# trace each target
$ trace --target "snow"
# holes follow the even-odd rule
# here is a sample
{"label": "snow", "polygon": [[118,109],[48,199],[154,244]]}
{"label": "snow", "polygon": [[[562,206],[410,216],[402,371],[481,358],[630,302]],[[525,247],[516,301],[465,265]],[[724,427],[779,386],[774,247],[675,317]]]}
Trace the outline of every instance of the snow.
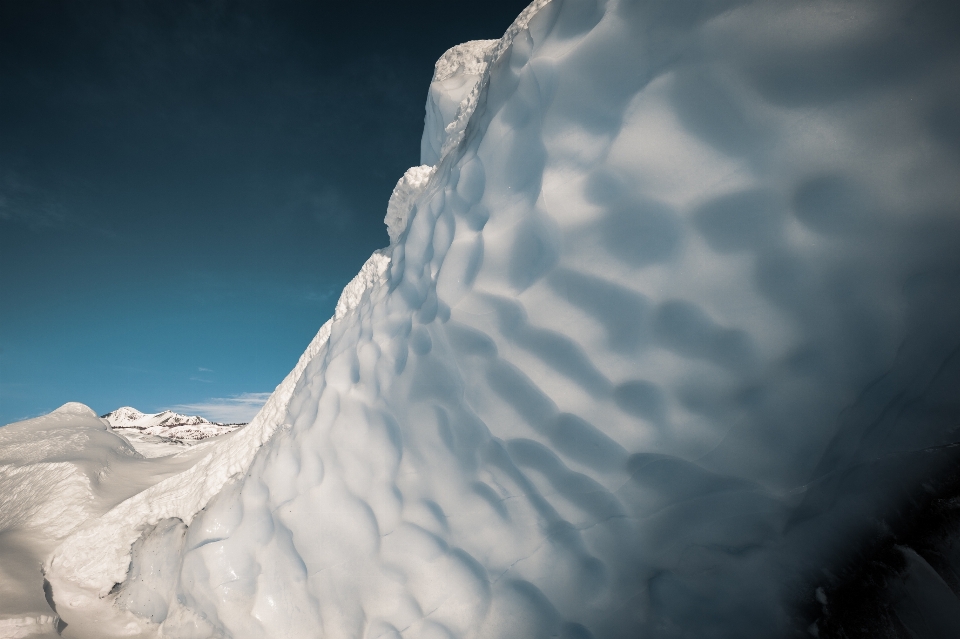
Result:
{"label": "snow", "polygon": [[169,410],[154,414],[145,414],[131,407],[123,407],[102,416],[112,428],[136,428],[145,430],[160,427],[192,426],[214,424],[201,416],[186,416]]}
{"label": "snow", "polygon": [[[907,2],[652,3],[538,0],[496,41],[469,42],[444,54],[429,88],[421,163],[401,179],[387,209],[391,246],[372,255],[295,367],[248,427],[208,444],[201,460],[67,530],[43,565],[67,636],[286,638],[766,637],[817,632],[804,606],[835,605],[821,585],[824,573],[871,536],[911,489],[957,462],[960,319],[960,170],[951,82],[960,61],[936,2],[915,13]],[[949,595],[927,561],[905,550],[904,614],[939,629],[926,600]]]}
{"label": "snow", "polygon": [[55,636],[58,618],[44,596],[41,564],[57,545],[88,521],[95,519],[132,495],[167,477],[181,472],[195,462],[197,453],[176,454],[169,446],[164,459],[145,459],[123,438],[114,433],[90,408],[78,403],[68,403],[48,415],[0,427],[0,637]]}
{"label": "snow", "polygon": [[[424,167],[430,167],[438,163],[441,156],[449,151],[450,145],[458,142],[464,128],[476,106],[480,83],[489,61],[489,57],[497,44],[497,40],[479,40],[461,44],[450,49],[438,60],[428,93],[424,130],[421,143],[421,161]],[[391,234],[391,244],[397,239]]]}
{"label": "snow", "polygon": [[37,637],[41,636],[56,637],[56,617],[47,615],[39,615],[35,617],[0,619],[0,637],[7,639],[19,639],[27,637]]}
{"label": "snow", "polygon": [[[124,581],[130,567],[132,548],[145,529],[150,529],[167,520],[179,520],[189,525],[197,514],[226,486],[244,475],[261,446],[281,427],[288,427],[286,410],[296,387],[307,367],[326,345],[333,331],[334,319],[343,319],[351,315],[372,289],[382,285],[388,260],[379,252],[372,255],[355,278],[346,286],[338,302],[334,317],[322,326],[293,369],[277,388],[251,422],[241,430],[201,445],[205,454],[188,470],[158,483],[121,503],[99,518],[86,521],[82,527],[62,542],[45,564],[47,576],[58,599],[68,603],[60,612],[62,617],[69,616],[79,637],[91,632],[95,637],[134,636],[139,632],[151,636],[156,631],[150,620],[135,619],[129,614],[110,618],[109,613],[113,609],[108,597],[115,584]],[[199,623],[191,614],[171,606],[170,619],[185,625]]]}
{"label": "snow", "polygon": [[233,432],[246,424],[225,424],[211,422],[203,417],[183,415],[169,410],[153,414],[145,414],[132,407],[122,407],[100,417],[118,434],[124,437],[138,452],[147,457],[158,457],[172,454],[176,450],[171,450],[172,446],[186,446]]}
{"label": "snow", "polygon": [[426,187],[436,167],[426,165],[409,168],[395,186],[388,203],[387,212],[384,221],[387,227],[391,243],[396,243],[405,229],[415,201]]}

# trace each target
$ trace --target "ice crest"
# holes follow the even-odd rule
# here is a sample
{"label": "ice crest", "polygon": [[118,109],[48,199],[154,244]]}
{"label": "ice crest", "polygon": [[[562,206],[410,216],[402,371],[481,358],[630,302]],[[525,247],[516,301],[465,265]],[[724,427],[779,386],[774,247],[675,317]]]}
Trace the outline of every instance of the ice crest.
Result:
{"label": "ice crest", "polygon": [[84,404],[77,402],[68,402],[53,411],[54,414],[77,415],[96,417],[96,413],[89,407]]}
{"label": "ice crest", "polygon": [[423,165],[432,166],[438,163],[440,159],[457,141],[475,107],[480,81],[489,63],[491,54],[497,44],[498,40],[478,40],[461,44],[451,48],[436,62],[434,75],[428,93],[424,130],[421,143],[421,161]]}
{"label": "ice crest", "polygon": [[395,244],[406,227],[411,210],[435,170],[435,166],[421,165],[407,170],[404,175],[397,183],[390,197],[384,222],[386,224],[391,244]]}
{"label": "ice crest", "polygon": [[390,263],[390,259],[382,250],[372,253],[359,272],[343,290],[336,306],[333,320],[337,321],[342,319],[351,311],[357,308],[360,304],[364,294],[369,292],[375,287],[381,285],[384,281],[384,276]]}

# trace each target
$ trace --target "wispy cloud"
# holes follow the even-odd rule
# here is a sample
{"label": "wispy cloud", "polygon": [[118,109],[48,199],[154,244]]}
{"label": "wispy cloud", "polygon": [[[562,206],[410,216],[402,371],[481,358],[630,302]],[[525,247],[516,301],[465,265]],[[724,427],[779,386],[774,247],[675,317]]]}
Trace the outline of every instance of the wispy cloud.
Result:
{"label": "wispy cloud", "polygon": [[303,296],[304,300],[311,303],[321,302],[325,302],[329,300],[339,293],[336,289],[327,287],[327,289],[320,291],[313,290],[306,292]]}
{"label": "wispy cloud", "polygon": [[227,398],[213,398],[194,404],[183,404],[170,407],[173,411],[185,414],[196,414],[212,421],[224,423],[247,423],[254,417],[271,393],[245,393]]}
{"label": "wispy cloud", "polygon": [[313,176],[305,177],[301,176],[293,181],[289,188],[287,200],[283,208],[287,212],[299,216],[303,215],[326,228],[342,231],[351,226],[356,218],[356,213],[348,197],[339,189],[331,184],[321,183]]}
{"label": "wispy cloud", "polygon": [[213,370],[208,368],[202,367],[198,367],[198,371],[203,372],[214,372]]}
{"label": "wispy cloud", "polygon": [[39,189],[15,172],[8,171],[0,176],[0,222],[18,222],[36,230],[42,228],[62,228],[66,226],[69,217],[64,206],[51,195]]}

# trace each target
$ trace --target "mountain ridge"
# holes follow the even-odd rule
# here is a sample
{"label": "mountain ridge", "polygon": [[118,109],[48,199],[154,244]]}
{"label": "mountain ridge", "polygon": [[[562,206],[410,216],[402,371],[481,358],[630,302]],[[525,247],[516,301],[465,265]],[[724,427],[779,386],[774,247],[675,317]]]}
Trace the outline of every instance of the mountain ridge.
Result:
{"label": "mountain ridge", "polygon": [[170,410],[166,410],[151,414],[142,412],[135,408],[128,406],[124,406],[99,416],[102,419],[106,419],[113,428],[123,427],[144,428],[159,425],[170,427],[174,426],[208,424],[219,426],[243,426],[247,423],[231,422],[227,423],[210,421],[201,416],[181,414]]}
{"label": "mountain ridge", "polygon": [[144,413],[130,406],[124,406],[100,416],[114,430],[135,430],[143,434],[178,440],[201,440],[232,432],[246,425],[241,423],[225,423],[213,422],[203,417],[194,415],[185,415],[168,410],[157,413]]}

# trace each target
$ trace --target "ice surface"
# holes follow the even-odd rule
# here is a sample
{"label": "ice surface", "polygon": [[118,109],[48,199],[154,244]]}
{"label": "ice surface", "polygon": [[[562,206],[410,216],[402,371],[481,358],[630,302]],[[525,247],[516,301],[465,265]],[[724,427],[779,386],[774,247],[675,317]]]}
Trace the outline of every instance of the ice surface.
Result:
{"label": "ice surface", "polygon": [[166,460],[148,460],[139,455],[125,439],[113,433],[91,409],[79,403],[68,403],[48,415],[4,426],[0,430],[0,637],[56,636],[57,616],[45,598],[41,565],[46,556],[66,537],[132,495],[167,477],[182,472],[196,460],[193,455],[175,455],[168,448]]}
{"label": "ice surface", "polygon": [[407,222],[417,198],[427,185],[429,179],[435,171],[435,167],[426,165],[409,168],[404,176],[399,180],[391,195],[384,221],[387,227],[391,242],[395,243],[406,228]]}
{"label": "ice surface", "polygon": [[[499,41],[470,43],[443,56],[429,89],[421,163],[398,183],[388,214],[392,246],[372,257],[298,364],[254,421],[191,469],[144,491],[68,537],[46,565],[58,611],[80,637],[94,610],[107,637],[111,609],[129,634],[208,638],[373,637],[472,638],[769,637],[816,631],[800,610],[816,598],[818,579],[925,475],[948,463],[960,420],[960,245],[955,22],[946,2],[661,2],[556,0],[531,4]],[[910,553],[904,604],[947,593]]]}
{"label": "ice surface", "polygon": [[[456,143],[475,107],[481,81],[492,53],[498,43],[497,39],[468,42],[451,48],[438,60],[428,93],[424,130],[421,142],[421,164],[428,167],[436,165],[444,151],[449,149],[449,141]],[[391,235],[391,244],[397,239]]]}
{"label": "ice surface", "polygon": [[[227,483],[240,477],[245,473],[260,447],[286,422],[287,408],[297,384],[307,367],[328,342],[335,320],[341,320],[353,312],[369,290],[382,284],[389,261],[381,252],[375,252],[344,290],[337,304],[334,317],[322,326],[293,369],[277,388],[251,422],[240,431],[199,445],[195,450],[205,453],[189,470],[165,479],[118,505],[98,519],[87,520],[80,528],[63,542],[46,562],[47,576],[59,601],[68,602],[59,611],[73,620],[71,634],[82,637],[135,636],[138,631],[150,636],[156,632],[149,617],[141,625],[129,615],[118,615],[113,620],[105,618],[113,609],[109,592],[129,574],[139,574],[136,567],[129,573],[132,548],[145,530],[155,530],[159,523],[164,531],[170,520],[190,523],[194,517]],[[172,606],[171,621],[203,626],[191,613]],[[149,579],[151,572],[143,571],[144,579]]]}

